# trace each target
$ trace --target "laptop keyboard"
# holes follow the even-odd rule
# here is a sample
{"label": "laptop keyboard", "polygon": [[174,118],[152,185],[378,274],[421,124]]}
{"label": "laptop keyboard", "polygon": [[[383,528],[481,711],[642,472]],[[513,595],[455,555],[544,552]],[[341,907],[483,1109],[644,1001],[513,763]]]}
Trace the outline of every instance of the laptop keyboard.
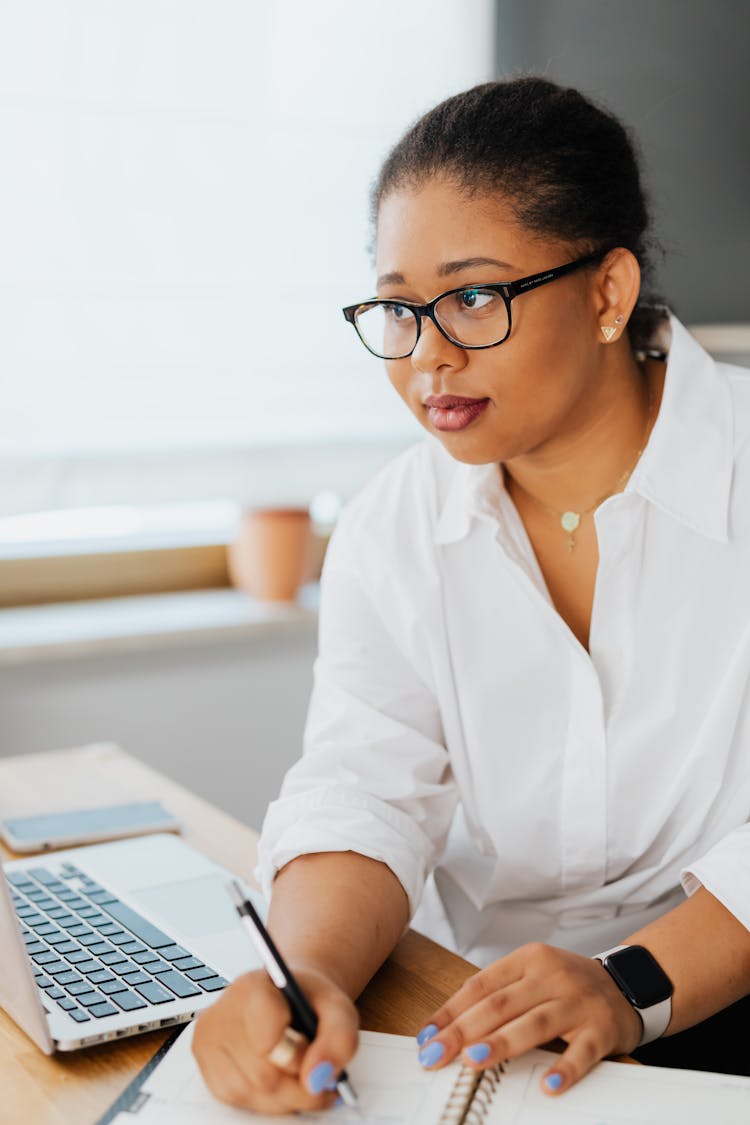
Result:
{"label": "laptop keyboard", "polygon": [[44,867],[5,872],[37,984],[44,997],[56,1003],[79,1024],[172,1001],[222,990],[229,983],[217,972],[70,863],[64,863],[56,873]]}

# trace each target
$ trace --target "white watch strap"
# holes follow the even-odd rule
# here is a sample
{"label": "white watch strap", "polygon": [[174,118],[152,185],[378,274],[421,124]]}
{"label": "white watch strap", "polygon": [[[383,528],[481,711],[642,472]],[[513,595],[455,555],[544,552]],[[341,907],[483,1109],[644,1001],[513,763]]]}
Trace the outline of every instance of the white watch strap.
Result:
{"label": "white watch strap", "polygon": [[[634,1010],[639,1014],[643,1027],[643,1032],[637,1046],[640,1047],[661,1037],[667,1028],[671,1017],[671,996],[664,1000],[647,1008],[639,1008],[633,1004]],[[598,954],[593,958],[603,962],[610,955],[628,948],[628,946],[622,944]]]}

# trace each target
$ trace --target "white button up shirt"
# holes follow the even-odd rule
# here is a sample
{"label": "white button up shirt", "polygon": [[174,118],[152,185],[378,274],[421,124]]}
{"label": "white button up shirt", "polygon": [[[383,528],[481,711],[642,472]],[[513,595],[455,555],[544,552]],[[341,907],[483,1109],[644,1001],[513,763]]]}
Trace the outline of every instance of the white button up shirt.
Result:
{"label": "white button up shirt", "polygon": [[673,317],[664,397],[647,446],[624,491],[605,500],[594,513],[600,554],[587,652],[555,610],[523,526],[496,467],[458,464],[431,438],[394,461],[346,508],[330,546],[322,583],[320,642],[302,759],[287,774],[280,798],[270,806],[262,832],[260,871],[267,892],[277,869],[301,853],[353,850],[386,863],[404,886],[419,928],[480,965],[529,940],[543,940],[590,954],[611,946],[703,885],[750,929],[750,371],[714,362]]}

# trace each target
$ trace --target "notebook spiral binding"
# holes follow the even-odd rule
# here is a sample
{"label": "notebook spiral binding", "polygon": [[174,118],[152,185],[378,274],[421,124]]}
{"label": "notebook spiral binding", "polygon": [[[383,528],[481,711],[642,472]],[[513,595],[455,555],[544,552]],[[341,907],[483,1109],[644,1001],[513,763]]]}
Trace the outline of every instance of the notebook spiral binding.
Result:
{"label": "notebook spiral binding", "polygon": [[495,1091],[500,1082],[503,1069],[502,1063],[480,1072],[464,1067],[461,1069],[440,1118],[438,1125],[482,1125],[492,1103]]}

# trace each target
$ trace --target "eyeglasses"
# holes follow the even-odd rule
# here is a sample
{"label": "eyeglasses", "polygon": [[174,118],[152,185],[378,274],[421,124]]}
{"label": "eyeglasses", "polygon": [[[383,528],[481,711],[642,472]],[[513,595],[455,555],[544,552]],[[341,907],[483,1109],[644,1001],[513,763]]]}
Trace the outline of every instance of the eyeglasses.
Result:
{"label": "eyeglasses", "polygon": [[510,282],[452,289],[438,296],[428,304],[420,305],[400,301],[375,299],[347,307],[342,310],[346,320],[353,325],[361,341],[372,354],[380,358],[390,360],[405,358],[413,353],[421,334],[423,317],[429,317],[444,337],[452,343],[466,349],[476,350],[494,347],[506,341],[512,331],[511,302],[519,295],[549,283],[585,266],[601,260],[608,251],[602,250],[555,268]]}

